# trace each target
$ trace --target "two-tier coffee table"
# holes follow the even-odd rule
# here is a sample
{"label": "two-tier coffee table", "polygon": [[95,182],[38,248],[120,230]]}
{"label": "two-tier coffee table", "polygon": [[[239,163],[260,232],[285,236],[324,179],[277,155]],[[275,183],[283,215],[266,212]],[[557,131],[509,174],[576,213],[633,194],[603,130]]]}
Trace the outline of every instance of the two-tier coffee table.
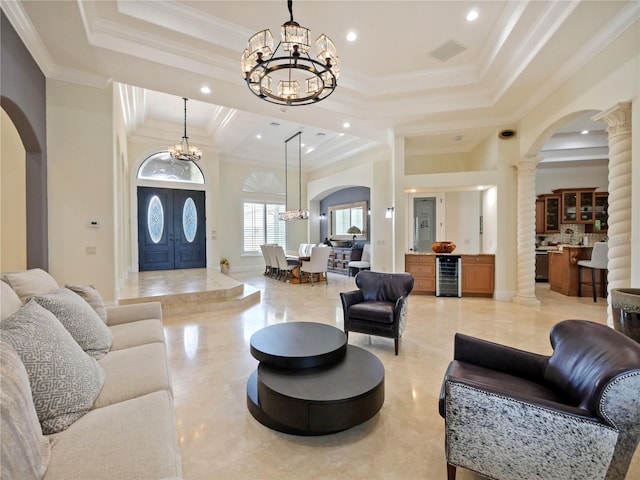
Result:
{"label": "two-tier coffee table", "polygon": [[251,353],[261,363],[247,381],[247,405],[250,412],[259,422],[272,429],[286,433],[300,435],[325,435],[345,430],[361,423],[376,415],[384,403],[384,366],[376,356],[366,350],[347,344],[347,338],[343,331],[329,325],[310,322],[288,322],[267,327],[255,333],[250,340]]}

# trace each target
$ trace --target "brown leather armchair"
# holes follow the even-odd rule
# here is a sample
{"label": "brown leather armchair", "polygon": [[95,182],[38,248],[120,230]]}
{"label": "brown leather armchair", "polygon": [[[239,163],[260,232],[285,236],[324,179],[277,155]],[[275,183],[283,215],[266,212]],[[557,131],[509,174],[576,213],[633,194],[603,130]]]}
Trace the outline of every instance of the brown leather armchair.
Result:
{"label": "brown leather armchair", "polygon": [[605,325],[582,320],[566,320],[554,326],[550,334],[553,353],[549,356],[531,353],[456,333],[454,344],[454,359],[447,369],[441,391],[439,409],[445,420],[445,440],[448,480],[455,480],[456,467],[463,467],[494,479],[597,479],[624,480],[640,438],[640,344]]}
{"label": "brown leather armchair", "polygon": [[340,293],[343,307],[344,323],[344,330],[348,337],[349,331],[390,338],[394,339],[395,354],[398,355],[399,345],[399,340],[406,326],[408,303],[408,297],[413,288],[414,282],[413,276],[408,273],[385,273],[363,270],[356,275],[355,279],[358,290]]}

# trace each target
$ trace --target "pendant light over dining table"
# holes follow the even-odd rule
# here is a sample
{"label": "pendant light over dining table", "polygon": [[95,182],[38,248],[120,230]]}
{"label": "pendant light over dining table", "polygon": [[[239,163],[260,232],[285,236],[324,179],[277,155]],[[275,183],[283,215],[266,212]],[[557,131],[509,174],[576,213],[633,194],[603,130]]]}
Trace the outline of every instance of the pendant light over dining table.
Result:
{"label": "pendant light over dining table", "polygon": [[[302,209],[301,196],[301,164],[302,142],[301,140],[302,134],[301,130],[283,142],[285,143],[285,211],[279,213],[279,219],[285,221],[308,220],[309,216],[309,211],[305,209]],[[288,209],[288,143],[296,137],[298,138],[298,184],[299,202],[298,209]]]}
{"label": "pendant light over dining table", "polygon": [[[274,39],[270,30],[266,29],[256,33],[249,39],[247,47],[243,52],[241,62],[242,74],[251,92],[265,101],[279,105],[292,106],[312,104],[328,97],[335,89],[340,72],[339,58],[333,41],[323,33],[316,41],[317,60],[311,57],[310,30],[301,26],[293,20],[292,0],[288,0],[290,19],[281,26],[281,40],[274,50]],[[271,88],[277,81],[277,90]],[[302,89],[301,83],[307,88]]]}

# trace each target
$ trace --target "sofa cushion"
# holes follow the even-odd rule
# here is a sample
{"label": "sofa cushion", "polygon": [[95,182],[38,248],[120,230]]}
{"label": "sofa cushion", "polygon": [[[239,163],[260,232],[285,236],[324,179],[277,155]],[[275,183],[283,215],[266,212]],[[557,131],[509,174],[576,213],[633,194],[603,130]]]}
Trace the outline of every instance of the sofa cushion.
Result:
{"label": "sofa cushion", "polygon": [[14,290],[10,286],[10,285],[3,281],[0,281],[0,309],[1,307],[0,320],[1,320],[16,312],[22,307],[22,303],[20,299]]}
{"label": "sofa cushion", "polygon": [[161,320],[155,319],[147,319],[132,322],[114,325],[109,327],[113,336],[113,340],[111,352],[119,350],[152,343],[165,343],[165,339],[163,326]]}
{"label": "sofa cushion", "polygon": [[101,478],[124,479],[182,479],[179,452],[177,441],[172,395],[165,390],[90,411],[65,431],[50,437],[52,445],[52,456],[47,473],[46,480],[81,480]]}
{"label": "sofa cushion", "polygon": [[2,274],[2,280],[9,284],[16,293],[24,303],[29,296],[36,295],[47,294],[59,288],[58,284],[52,276],[42,269],[37,268],[24,271]]}
{"label": "sofa cushion", "polygon": [[26,305],[0,323],[0,339],[10,344],[17,352],[26,368],[33,395],[34,405],[44,433],[48,434],[62,431],[88,411],[101,390],[105,377],[105,373],[95,360],[85,353],[54,315],[34,301],[29,301]]}
{"label": "sofa cushion", "polygon": [[65,287],[45,295],[33,295],[32,299],[55,315],[85,352],[97,360],[103,357],[110,350],[113,339],[112,333],[89,304],[77,294]]}
{"label": "sofa cushion", "polygon": [[102,297],[95,287],[92,285],[66,285],[64,286],[80,296],[90,305],[105,324],[107,321],[107,311]]}
{"label": "sofa cushion", "polygon": [[171,390],[171,383],[166,354],[165,345],[161,343],[154,343],[111,352],[99,361],[99,365],[105,370],[106,378],[103,388],[93,404],[94,409],[141,396],[160,390]]}
{"label": "sofa cushion", "polygon": [[11,479],[26,478],[42,478],[47,470],[50,454],[50,446],[48,438],[44,436],[34,407],[29,379],[23,363],[18,355],[12,347],[4,342],[0,342],[0,377],[2,381],[2,387],[0,391],[0,440],[1,447],[0,456],[0,470],[3,478]]}

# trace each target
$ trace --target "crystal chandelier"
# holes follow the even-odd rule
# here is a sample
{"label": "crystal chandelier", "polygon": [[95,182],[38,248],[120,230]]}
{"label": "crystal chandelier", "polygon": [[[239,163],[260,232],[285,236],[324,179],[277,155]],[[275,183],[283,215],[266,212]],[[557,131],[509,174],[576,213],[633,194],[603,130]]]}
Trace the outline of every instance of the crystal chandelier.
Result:
{"label": "crystal chandelier", "polygon": [[[257,96],[270,103],[292,106],[312,104],[328,97],[335,89],[340,72],[339,61],[335,46],[331,39],[322,33],[316,41],[317,55],[318,60],[312,58],[308,52],[311,48],[310,41],[310,30],[301,26],[293,19],[292,0],[288,0],[288,7],[290,14],[290,20],[281,26],[281,39],[274,51],[274,40],[270,30],[262,30],[251,37],[242,55],[241,67],[244,78],[250,90]],[[277,91],[273,90],[271,86],[277,82]],[[301,90],[301,83],[307,88]]]}
{"label": "crystal chandelier", "polygon": [[[284,142],[285,144],[285,211],[279,213],[279,219],[284,221],[303,220],[308,220],[309,216],[309,210],[302,209],[301,198],[301,155],[302,145],[301,140],[302,132],[299,131]],[[287,167],[288,163],[287,146],[288,142],[296,137],[298,137],[299,177],[298,175],[299,206],[299,208],[291,210],[287,209],[288,203],[288,192],[287,183],[288,171]]]}
{"label": "crystal chandelier", "polygon": [[189,144],[189,138],[187,135],[187,125],[186,121],[187,115],[187,98],[183,98],[184,102],[184,134],[180,143],[170,146],[168,150],[172,158],[185,161],[192,161],[194,162],[200,160],[202,156],[201,150],[197,147]]}

